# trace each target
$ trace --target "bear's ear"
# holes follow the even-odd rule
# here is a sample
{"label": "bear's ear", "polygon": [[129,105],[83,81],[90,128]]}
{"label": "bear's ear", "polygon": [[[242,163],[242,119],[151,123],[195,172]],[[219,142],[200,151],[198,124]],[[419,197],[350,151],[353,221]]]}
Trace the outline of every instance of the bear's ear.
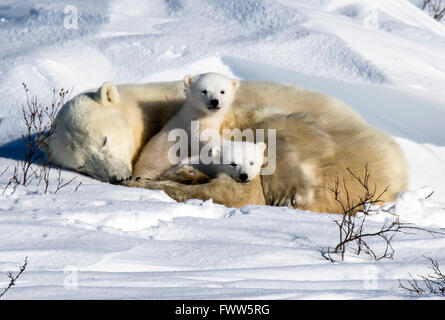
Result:
{"label": "bear's ear", "polygon": [[236,79],[232,79],[232,84],[234,92],[235,92],[239,89],[240,83],[240,81]]}
{"label": "bear's ear", "polygon": [[186,88],[190,88],[193,82],[195,81],[196,77],[191,75],[185,75],[183,80],[184,82],[184,84]]}
{"label": "bear's ear", "polygon": [[264,153],[265,150],[267,145],[266,144],[266,143],[262,141],[260,142],[259,142],[256,144],[258,149],[261,153]]}
{"label": "bear's ear", "polygon": [[109,82],[104,82],[99,90],[99,97],[100,101],[103,106],[111,106],[116,104],[120,102],[120,97],[118,91],[116,87],[113,83]]}

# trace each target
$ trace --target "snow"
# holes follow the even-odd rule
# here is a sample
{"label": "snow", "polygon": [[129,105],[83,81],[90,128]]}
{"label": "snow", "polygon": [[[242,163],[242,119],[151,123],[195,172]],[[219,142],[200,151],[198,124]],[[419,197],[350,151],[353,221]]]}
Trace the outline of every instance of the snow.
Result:
{"label": "snow", "polygon": [[[134,83],[180,79],[187,73],[218,72],[242,79],[265,80],[293,84],[332,95],[352,106],[370,123],[392,134],[402,148],[409,164],[410,187],[391,204],[402,221],[444,232],[445,222],[445,26],[433,20],[408,1],[308,0],[216,1],[210,0],[102,1],[21,1],[3,0],[0,5],[0,37],[4,40],[0,52],[0,173],[9,166],[8,170],[0,179],[0,191],[4,188],[23,149],[20,137],[24,129],[19,108],[24,102],[23,81],[44,102],[49,102],[52,87],[72,89],[72,95],[107,81]],[[335,246],[339,236],[333,215],[254,205],[236,209],[198,200],[176,203],[163,192],[114,186],[65,170],[62,178],[75,181],[55,193],[56,176],[53,172],[48,193],[34,183],[27,187],[19,187],[14,194],[0,194],[0,287],[7,285],[6,271],[14,271],[27,255],[30,263],[14,287],[4,297],[10,299],[76,299],[80,298],[205,299],[225,298],[298,299],[302,298],[343,299],[413,298],[398,287],[398,280],[428,272],[427,255],[445,266],[445,235],[416,231],[398,235],[393,239],[394,259],[375,262],[368,257],[347,254],[344,262],[332,263],[323,258],[318,249]],[[78,12],[78,29],[64,29],[66,5],[74,5]],[[379,228],[388,216],[383,213],[369,218],[369,228]],[[378,249],[384,244],[373,238],[370,243]]]}

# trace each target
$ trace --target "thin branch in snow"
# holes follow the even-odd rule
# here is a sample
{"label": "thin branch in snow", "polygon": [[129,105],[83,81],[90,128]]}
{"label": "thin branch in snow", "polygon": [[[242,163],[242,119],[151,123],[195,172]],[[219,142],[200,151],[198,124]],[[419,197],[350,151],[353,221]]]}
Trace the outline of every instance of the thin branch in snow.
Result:
{"label": "thin branch in snow", "polygon": [[[13,175],[8,182],[3,190],[3,195],[9,189],[9,194],[13,194],[18,185],[29,186],[32,182],[36,180],[39,187],[42,182],[44,186],[43,192],[46,194],[49,189],[51,167],[50,162],[51,154],[47,154],[46,158],[40,165],[41,159],[40,147],[45,144],[50,136],[55,132],[57,123],[56,118],[58,112],[69,98],[70,91],[62,88],[61,90],[52,89],[52,102],[48,105],[42,105],[38,100],[36,96],[32,95],[25,83],[22,83],[25,93],[26,101],[22,106],[21,111],[26,130],[22,135],[22,139],[25,145],[25,150],[23,156],[23,161],[18,161],[14,168]],[[57,185],[54,193],[56,193],[61,189],[74,181],[75,177],[67,182],[61,177],[61,171],[59,168],[58,173]],[[76,186],[76,192],[80,185]]]}
{"label": "thin branch in snow", "polygon": [[18,273],[14,275],[13,274],[12,272],[8,272],[7,275],[9,279],[9,283],[7,287],[6,286],[0,294],[0,298],[2,298],[9,289],[13,287],[16,283],[16,282],[21,275],[26,269],[28,262],[28,257],[25,257],[24,263],[20,266]]}
{"label": "thin branch in snow", "polygon": [[[344,179],[341,188],[338,178],[334,187],[330,188],[336,201],[342,209],[341,219],[334,220],[339,232],[339,239],[333,250],[329,248],[328,250],[321,250],[322,256],[331,262],[335,262],[331,255],[334,254],[339,254],[343,262],[348,246],[355,244],[353,252],[357,255],[364,253],[376,261],[393,258],[395,251],[392,245],[392,241],[397,233],[407,233],[407,230],[418,230],[427,232],[431,234],[444,234],[405,223],[401,223],[399,216],[395,214],[394,209],[373,208],[372,206],[382,202],[381,198],[388,190],[389,185],[382,192],[378,193],[375,185],[372,189],[369,185],[369,179],[371,175],[367,164],[362,177],[348,169],[349,174],[360,184],[363,190],[363,195],[356,199],[351,199],[347,184]],[[391,220],[387,219],[380,228],[374,231],[368,231],[367,218],[372,214],[380,214],[385,213],[390,214]],[[378,252],[369,244],[368,239],[380,239],[385,245],[383,250]],[[361,216],[354,214],[360,209]],[[339,196],[344,193],[344,198]],[[427,198],[433,194],[431,193]]]}
{"label": "thin branch in snow", "polygon": [[422,6],[422,10],[427,11],[429,15],[435,19],[435,20],[440,21],[444,18],[445,14],[445,1],[441,0],[423,0]]}
{"label": "thin branch in snow", "polygon": [[429,268],[431,269],[433,273],[425,275],[421,275],[419,280],[415,279],[411,274],[409,274],[411,279],[406,281],[406,285],[399,279],[399,287],[407,291],[412,294],[416,294],[420,295],[427,294],[432,294],[438,296],[445,297],[445,275],[440,269],[439,263],[435,260],[429,257],[425,257],[430,261],[431,265]]}
{"label": "thin branch in snow", "polygon": [[[74,177],[66,182],[65,181],[62,177],[61,172],[62,174],[62,170],[61,169],[57,169],[58,176],[57,180],[57,184],[56,188],[54,192],[54,194],[56,193],[61,189],[65,187],[74,181],[77,177],[77,176]],[[77,191],[77,190],[80,185],[80,184],[76,187],[75,191]]]}

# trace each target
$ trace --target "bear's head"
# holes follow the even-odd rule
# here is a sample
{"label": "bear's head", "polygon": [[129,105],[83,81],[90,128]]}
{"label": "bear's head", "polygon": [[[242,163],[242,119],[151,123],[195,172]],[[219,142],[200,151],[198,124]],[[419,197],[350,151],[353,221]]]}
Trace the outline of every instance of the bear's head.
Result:
{"label": "bear's head", "polygon": [[130,177],[132,170],[132,157],[135,150],[133,133],[119,106],[120,100],[118,89],[112,83],[106,82],[97,91],[81,93],[66,103],[59,112],[56,118],[56,128],[53,134],[39,144],[40,148],[49,156],[52,163],[83,173],[105,182],[117,183]]}
{"label": "bear's head", "polygon": [[264,160],[264,152],[266,148],[266,144],[263,142],[256,143],[244,141],[225,141],[222,145],[222,147],[217,150],[212,150],[212,153],[220,153],[221,170],[232,177],[235,180],[239,182],[248,182],[255,178],[260,173]]}
{"label": "bear's head", "polygon": [[235,97],[235,94],[238,89],[240,84],[239,80],[229,78],[223,75],[215,73],[207,73],[193,76],[187,75],[184,78],[184,85],[185,85],[187,101],[191,103],[190,106],[195,108],[202,112],[209,114],[216,112],[225,113],[230,107]]}

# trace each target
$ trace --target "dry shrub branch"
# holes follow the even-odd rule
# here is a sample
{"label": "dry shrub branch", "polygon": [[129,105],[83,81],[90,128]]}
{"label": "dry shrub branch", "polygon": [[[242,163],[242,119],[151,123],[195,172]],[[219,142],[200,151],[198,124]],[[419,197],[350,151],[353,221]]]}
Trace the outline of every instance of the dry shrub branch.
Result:
{"label": "dry shrub branch", "polygon": [[[341,261],[343,261],[348,248],[353,253],[357,255],[365,254],[377,261],[384,259],[392,259],[394,255],[395,251],[392,245],[392,241],[397,233],[406,233],[410,229],[422,230],[432,234],[439,233],[405,223],[401,223],[398,215],[395,214],[394,207],[386,209],[376,206],[382,203],[382,197],[388,190],[389,185],[381,192],[377,192],[376,186],[371,187],[369,182],[371,175],[367,164],[365,165],[364,172],[362,176],[348,169],[348,173],[359,183],[363,191],[361,196],[357,199],[351,199],[346,182],[343,180],[341,186],[338,178],[333,188],[330,188],[334,198],[339,204],[342,209],[341,218],[334,221],[338,228],[338,242],[333,248],[321,249],[320,251],[323,257],[332,262],[337,261],[333,258],[332,254],[340,255]],[[386,219],[380,228],[370,228],[367,223],[369,215],[387,213],[391,219]],[[376,239],[384,244],[382,251],[381,247],[377,250],[368,241]],[[356,215],[357,210],[360,210],[360,214]],[[344,193],[344,197],[340,196]]]}
{"label": "dry shrub branch", "polygon": [[[50,154],[45,157],[42,157],[41,147],[56,130],[56,117],[59,110],[69,98],[69,90],[62,89],[58,90],[52,89],[52,98],[49,105],[43,105],[38,101],[37,96],[32,95],[26,84],[23,83],[26,99],[21,108],[22,116],[25,126],[25,132],[21,135],[25,146],[22,161],[18,161],[12,171],[12,176],[6,184],[3,190],[3,195],[8,189],[10,194],[14,193],[18,185],[28,186],[36,179],[38,187],[43,184],[44,193],[48,193],[51,167],[49,163],[51,155]],[[61,170],[58,168],[58,176],[57,185],[53,193],[55,193],[76,179],[76,177],[67,182],[62,179]],[[7,167],[2,175],[9,169]]]}
{"label": "dry shrub branch", "polygon": [[24,263],[19,267],[19,271],[14,275],[12,272],[8,272],[7,275],[9,279],[8,287],[7,285],[0,294],[0,298],[1,298],[5,295],[7,291],[15,285],[18,279],[26,269],[26,268],[28,264],[28,257],[25,257]]}
{"label": "dry shrub branch", "polygon": [[419,275],[420,280],[414,279],[410,273],[410,280],[407,280],[406,285],[399,280],[399,287],[403,289],[412,294],[424,295],[425,294],[430,294],[438,296],[445,297],[445,275],[440,269],[439,263],[435,260],[431,258],[425,257],[430,261],[431,265],[429,268],[432,270],[432,274],[423,275]]}
{"label": "dry shrub branch", "polygon": [[445,14],[445,1],[441,0],[423,0],[422,6],[422,10],[426,11],[429,15],[435,19],[435,20],[440,21],[444,18]]}

